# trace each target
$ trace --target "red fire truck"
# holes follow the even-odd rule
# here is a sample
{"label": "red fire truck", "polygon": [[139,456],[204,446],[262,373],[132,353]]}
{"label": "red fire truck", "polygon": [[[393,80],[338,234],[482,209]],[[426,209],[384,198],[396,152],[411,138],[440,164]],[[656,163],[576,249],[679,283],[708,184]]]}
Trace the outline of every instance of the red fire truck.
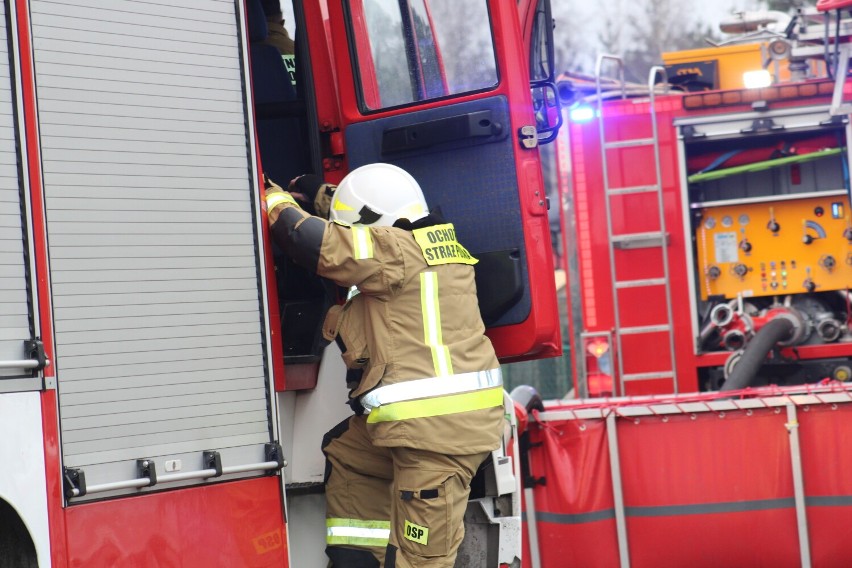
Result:
{"label": "red fire truck", "polygon": [[[331,301],[320,283],[291,265],[269,245],[261,199],[261,171],[283,184],[296,175],[313,171],[336,183],[353,167],[376,161],[398,164],[419,179],[429,203],[455,222],[462,241],[479,259],[480,304],[502,361],[556,355],[560,346],[547,215],[537,144],[553,138],[559,122],[553,120],[552,30],[547,0],[402,0],[308,0],[294,2],[295,73],[267,40],[267,19],[259,0],[12,0],[2,3],[5,59],[0,80],[0,436],[0,566],[325,566],[320,435],[346,415],[344,376],[336,347],[320,343],[321,316]],[[512,459],[499,451],[488,464],[471,500],[469,534],[479,542],[465,547],[459,566],[519,565],[520,521]],[[507,444],[514,424],[507,419]]]}
{"label": "red fire truck", "polygon": [[[562,188],[576,232],[577,272],[564,267],[581,298],[571,321],[581,322],[575,351],[577,400],[541,402],[525,397],[532,415],[522,441],[529,566],[846,566],[852,553],[847,527],[852,523],[852,483],[849,476],[852,423],[852,327],[852,213],[850,209],[849,42],[849,2],[831,2],[830,11],[800,9],[794,22],[777,31],[761,30],[755,63],[737,87],[720,90],[720,75],[729,68],[725,55],[745,51],[735,47],[704,50],[679,68],[654,68],[642,94],[625,86],[619,59],[602,56],[590,96],[579,98],[559,142],[561,172],[571,171]],[[783,65],[789,81],[772,81],[777,68]],[[666,90],[680,78],[680,92]]]}

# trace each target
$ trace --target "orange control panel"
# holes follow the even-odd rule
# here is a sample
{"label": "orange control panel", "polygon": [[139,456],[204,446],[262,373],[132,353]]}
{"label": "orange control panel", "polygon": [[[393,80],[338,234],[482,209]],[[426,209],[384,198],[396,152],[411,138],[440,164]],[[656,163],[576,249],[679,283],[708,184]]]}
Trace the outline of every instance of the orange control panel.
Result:
{"label": "orange control panel", "polygon": [[852,214],[848,198],[843,195],[768,202],[705,207],[696,234],[696,243],[702,300],[711,295],[722,295],[728,298],[778,295],[846,289],[852,285]]}

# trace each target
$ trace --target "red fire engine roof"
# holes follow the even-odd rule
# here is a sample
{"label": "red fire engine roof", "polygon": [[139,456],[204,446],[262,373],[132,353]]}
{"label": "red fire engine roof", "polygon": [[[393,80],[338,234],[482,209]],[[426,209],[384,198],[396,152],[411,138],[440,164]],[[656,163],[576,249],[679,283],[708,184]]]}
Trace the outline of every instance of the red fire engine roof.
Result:
{"label": "red fire engine roof", "polygon": [[838,9],[848,8],[852,7],[852,0],[818,0],[816,7],[821,11],[826,11]]}

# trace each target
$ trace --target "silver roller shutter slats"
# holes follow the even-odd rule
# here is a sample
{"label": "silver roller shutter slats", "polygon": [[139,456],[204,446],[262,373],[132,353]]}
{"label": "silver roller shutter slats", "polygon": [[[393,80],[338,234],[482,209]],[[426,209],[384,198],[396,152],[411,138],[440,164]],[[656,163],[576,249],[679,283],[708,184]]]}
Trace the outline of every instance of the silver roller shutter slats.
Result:
{"label": "silver roller shutter slats", "polygon": [[134,479],[137,458],[154,458],[161,476],[164,460],[181,460],[184,471],[203,469],[200,451],[219,450],[224,466],[264,462],[263,445],[270,440],[254,220],[234,1],[32,0],[31,10],[54,310],[62,441],[65,467],[83,468],[89,485]]}
{"label": "silver roller shutter slats", "polygon": [[[29,358],[25,352],[24,341],[31,339],[29,294],[27,279],[24,231],[19,174],[17,164],[16,138],[10,74],[7,31],[4,24],[0,29],[0,99],[0,363],[6,363],[0,366],[0,391],[15,390],[19,381],[13,378],[29,376],[30,372],[18,366],[6,366]],[[5,5],[0,3],[0,21],[5,22]]]}

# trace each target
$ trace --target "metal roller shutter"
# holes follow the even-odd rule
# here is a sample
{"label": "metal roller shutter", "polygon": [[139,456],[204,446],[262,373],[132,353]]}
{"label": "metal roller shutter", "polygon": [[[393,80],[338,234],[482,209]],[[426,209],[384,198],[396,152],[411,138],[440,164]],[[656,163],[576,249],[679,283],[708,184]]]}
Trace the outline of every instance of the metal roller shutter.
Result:
{"label": "metal roller shutter", "polygon": [[31,0],[31,13],[54,308],[57,371],[64,466],[83,469],[89,486],[137,478],[136,459],[152,458],[161,477],[165,462],[186,472],[204,469],[201,451],[219,450],[224,467],[264,462],[264,444],[271,441],[255,219],[237,20],[234,1]]}
{"label": "metal roller shutter", "polygon": [[[39,380],[23,379],[32,376],[32,372],[20,364],[28,358],[23,343],[33,337],[30,318],[32,309],[28,278],[26,247],[26,227],[24,223],[21,182],[19,176],[16,143],[15,108],[10,74],[7,30],[4,24],[0,29],[0,84],[0,391],[8,391],[39,387]],[[0,4],[0,21],[6,23],[5,4]]]}

